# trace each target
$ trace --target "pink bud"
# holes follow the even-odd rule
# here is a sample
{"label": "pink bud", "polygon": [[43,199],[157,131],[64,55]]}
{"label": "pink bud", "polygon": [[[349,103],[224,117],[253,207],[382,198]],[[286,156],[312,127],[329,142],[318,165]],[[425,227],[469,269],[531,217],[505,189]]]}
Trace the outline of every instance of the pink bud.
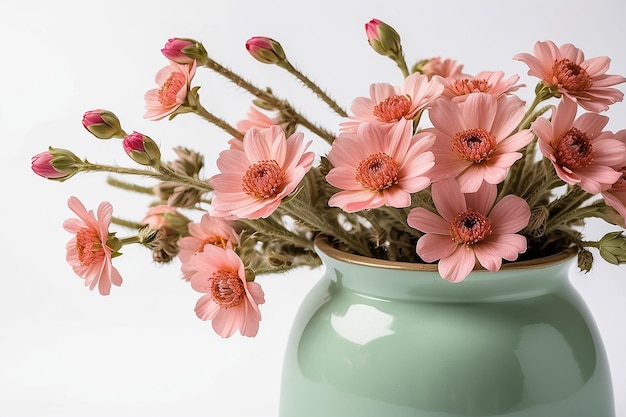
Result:
{"label": "pink bud", "polygon": [[373,19],[365,25],[366,36],[371,47],[378,53],[385,56],[396,57],[402,56],[402,50],[400,36],[391,26],[377,19]]}
{"label": "pink bud", "polygon": [[268,64],[277,64],[286,60],[286,56],[280,44],[276,41],[267,37],[256,36],[249,39],[246,43],[246,48],[251,55],[260,62]]}
{"label": "pink bud", "polygon": [[190,64],[195,60],[182,51],[186,48],[194,48],[196,44],[192,41],[187,39],[174,38],[170,38],[167,42],[164,47],[161,51],[165,57],[171,61],[175,62],[179,64]]}
{"label": "pink bud", "polygon": [[371,22],[366,23],[365,26],[366,33],[368,40],[368,41],[375,40],[380,40],[380,37],[378,32],[378,28],[383,22],[377,19],[373,19],[369,21]]}
{"label": "pink bud", "polygon": [[31,162],[31,166],[33,171],[38,175],[42,177],[50,179],[61,178],[65,176],[66,174],[56,170],[51,163],[53,156],[49,151],[45,151],[38,154],[32,157]]}
{"label": "pink bud", "polygon": [[152,139],[147,136],[137,132],[133,132],[125,137],[122,144],[125,151],[129,157],[139,164],[149,166],[157,167],[160,163],[161,154],[157,144]]}
{"label": "pink bud", "polygon": [[145,152],[144,143],[144,135],[135,131],[124,138],[122,144],[124,149],[126,153],[130,156],[131,152],[135,151],[136,152]]}
{"label": "pink bud", "polygon": [[36,174],[42,177],[53,180],[64,181],[68,179],[81,170],[83,163],[75,154],[68,150],[59,148],[54,148],[50,147],[48,151],[42,152],[36,155],[31,158],[31,168]]}
{"label": "pink bud", "polygon": [[100,109],[96,109],[85,112],[83,116],[82,123],[85,128],[96,137],[100,139],[109,139],[115,137],[122,137],[124,134],[119,120],[116,115],[109,111]]}

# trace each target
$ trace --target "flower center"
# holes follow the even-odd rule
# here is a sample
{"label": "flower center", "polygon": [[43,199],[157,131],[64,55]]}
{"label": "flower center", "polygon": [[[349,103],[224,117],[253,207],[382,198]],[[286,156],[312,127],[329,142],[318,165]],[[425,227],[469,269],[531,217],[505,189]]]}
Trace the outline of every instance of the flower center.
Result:
{"label": "flower center", "polygon": [[246,290],[239,276],[231,272],[219,270],[212,275],[211,280],[211,294],[215,302],[222,308],[227,309],[239,305],[246,296]]}
{"label": "flower center", "polygon": [[487,80],[483,79],[456,79],[450,86],[454,93],[458,95],[465,95],[476,92],[487,92],[491,87]]}
{"label": "flower center", "polygon": [[492,232],[491,221],[482,214],[471,209],[467,209],[467,210],[457,215],[451,222],[450,233],[454,241],[460,244],[471,245],[480,242],[490,235]]}
{"label": "flower center", "polygon": [[409,95],[399,96],[398,95],[389,97],[384,101],[375,106],[373,113],[380,121],[387,122],[396,122],[407,115],[412,105],[412,100]]}
{"label": "flower center", "polygon": [[82,266],[88,266],[101,263],[105,256],[104,250],[100,239],[96,232],[87,228],[83,228],[76,233],[76,248],[78,252],[78,257]]}
{"label": "flower center", "polygon": [[557,142],[555,150],[555,156],[558,164],[571,170],[581,168],[585,168],[592,164],[593,160],[594,150],[591,141],[586,134],[575,128],[571,128]]}
{"label": "flower center", "polygon": [[452,140],[453,144],[453,148],[462,159],[476,163],[480,163],[489,157],[490,153],[495,149],[496,143],[496,139],[493,134],[483,129],[477,128],[456,133]]}
{"label": "flower center", "polygon": [[167,106],[171,106],[177,104],[177,94],[186,83],[186,78],[184,74],[180,72],[173,72],[160,88],[158,95],[158,100],[162,105]]}
{"label": "flower center", "polygon": [[562,59],[554,63],[552,70],[557,83],[557,84],[570,91],[581,91],[589,89],[594,82],[585,69],[567,59]]}
{"label": "flower center", "polygon": [[208,244],[216,246],[223,248],[226,248],[228,240],[218,236],[209,236],[202,241],[199,252],[204,252],[204,247]]}
{"label": "flower center", "polygon": [[370,155],[367,159],[361,161],[356,171],[356,180],[366,188],[373,191],[382,191],[398,183],[398,175],[399,167],[395,160],[385,153],[380,152],[375,154]]}
{"label": "flower center", "polygon": [[275,160],[263,160],[249,167],[242,180],[242,189],[246,194],[255,196],[261,198],[270,198],[275,196],[281,190],[285,177],[285,173]]}

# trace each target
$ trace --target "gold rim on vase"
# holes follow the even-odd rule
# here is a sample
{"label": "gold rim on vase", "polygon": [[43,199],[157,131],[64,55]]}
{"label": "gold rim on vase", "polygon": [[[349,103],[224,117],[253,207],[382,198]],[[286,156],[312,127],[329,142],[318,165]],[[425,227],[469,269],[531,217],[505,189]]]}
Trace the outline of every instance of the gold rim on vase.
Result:
{"label": "gold rim on vase", "polygon": [[[437,272],[437,263],[417,263],[383,260],[345,252],[333,246],[328,235],[320,234],[314,239],[314,244],[317,249],[333,259],[349,263],[388,269],[428,272]],[[577,251],[575,247],[570,248],[548,256],[520,261],[506,262],[502,264],[501,270],[538,269],[552,266],[566,261],[572,258],[576,255]],[[477,262],[474,270],[483,271],[487,271]]]}

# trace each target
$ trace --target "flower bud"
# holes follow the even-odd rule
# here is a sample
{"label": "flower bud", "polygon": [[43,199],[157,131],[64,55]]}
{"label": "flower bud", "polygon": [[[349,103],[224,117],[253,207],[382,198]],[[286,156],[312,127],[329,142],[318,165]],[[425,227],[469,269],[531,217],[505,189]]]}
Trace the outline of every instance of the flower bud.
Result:
{"label": "flower bud", "polygon": [[147,136],[137,132],[133,132],[132,134],[126,136],[123,141],[123,148],[129,157],[139,164],[147,166],[157,167],[160,163],[161,155],[160,150],[156,143],[152,139]]}
{"label": "flower bud", "polygon": [[579,269],[587,274],[591,270],[593,262],[593,254],[589,250],[585,249],[581,249],[578,254],[577,264]]}
{"label": "flower bud", "polygon": [[120,122],[116,115],[109,111],[98,109],[85,112],[83,116],[82,123],[85,128],[96,137],[100,139],[109,139],[115,137],[122,138],[126,133],[122,130]]}
{"label": "flower bud", "polygon": [[170,38],[161,51],[166,58],[178,64],[191,64],[196,60],[201,66],[207,61],[208,57],[207,52],[202,43],[192,39],[184,38]]}
{"label": "flower bud", "polygon": [[626,263],[626,236],[620,231],[608,233],[602,237],[598,243],[600,254],[605,260],[613,264],[617,264]]}
{"label": "flower bud", "polygon": [[372,19],[371,21],[365,24],[366,33],[370,46],[378,53],[384,56],[399,57],[402,55],[402,48],[399,34],[390,26],[383,22],[377,19]]}
{"label": "flower bud", "polygon": [[65,181],[81,170],[84,164],[75,154],[68,150],[50,147],[48,151],[42,152],[32,157],[31,162],[32,169],[36,174],[48,179],[60,181]]}
{"label": "flower bud", "polygon": [[271,38],[258,36],[249,39],[246,43],[246,48],[251,55],[260,62],[268,64],[277,64],[286,61],[286,56],[280,44]]}

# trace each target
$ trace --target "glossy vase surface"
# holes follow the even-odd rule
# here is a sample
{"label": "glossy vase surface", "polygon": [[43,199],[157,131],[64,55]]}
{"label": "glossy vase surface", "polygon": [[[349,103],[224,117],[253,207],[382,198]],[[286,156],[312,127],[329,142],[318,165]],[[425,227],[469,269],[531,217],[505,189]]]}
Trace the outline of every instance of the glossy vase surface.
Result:
{"label": "glossy vase surface", "polygon": [[316,244],[325,266],[324,276],[305,298],[294,321],[284,359],[279,417],[410,417],[508,416],[513,417],[615,417],[609,367],[601,340],[591,315],[582,299],[570,283],[568,275],[574,264],[572,253],[562,253],[540,260],[508,264],[496,273],[476,269],[463,282],[453,284],[440,278],[434,266],[387,262],[346,254],[331,247],[326,240],[318,238]]}

